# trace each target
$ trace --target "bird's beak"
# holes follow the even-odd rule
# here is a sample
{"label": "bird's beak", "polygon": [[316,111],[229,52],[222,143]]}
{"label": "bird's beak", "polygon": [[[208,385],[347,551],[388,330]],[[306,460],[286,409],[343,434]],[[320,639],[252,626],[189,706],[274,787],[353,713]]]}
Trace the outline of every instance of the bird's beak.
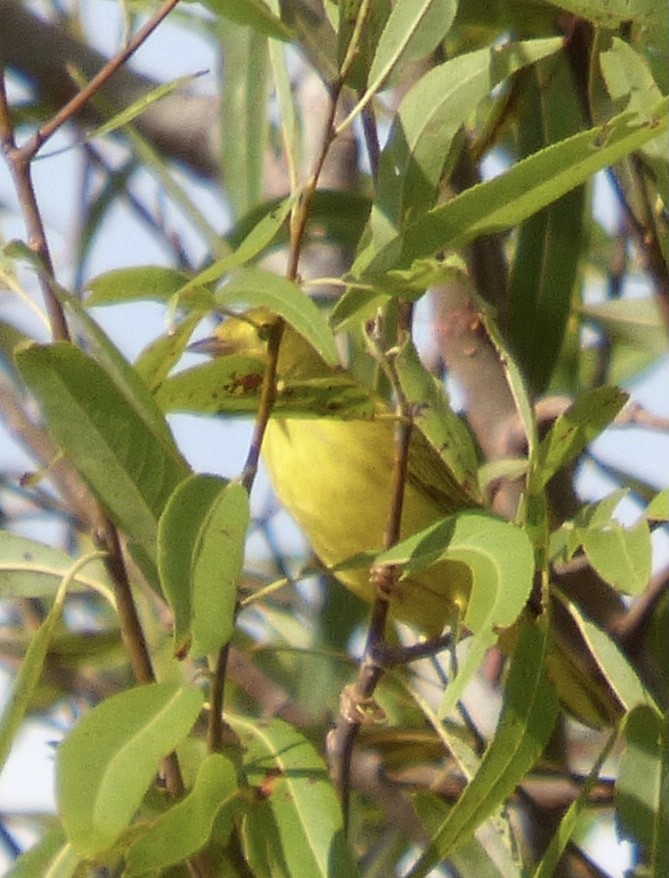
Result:
{"label": "bird's beak", "polygon": [[198,353],[205,354],[216,357],[231,353],[230,346],[223,340],[213,335],[192,343],[187,346],[186,350],[191,353]]}

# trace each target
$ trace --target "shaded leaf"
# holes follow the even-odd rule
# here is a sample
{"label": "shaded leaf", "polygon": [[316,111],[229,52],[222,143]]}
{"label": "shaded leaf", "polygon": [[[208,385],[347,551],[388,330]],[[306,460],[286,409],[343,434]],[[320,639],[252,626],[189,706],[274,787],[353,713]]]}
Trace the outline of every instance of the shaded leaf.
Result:
{"label": "shaded leaf", "polygon": [[542,486],[546,484],[555,474],[579,455],[595,437],[601,433],[613,420],[627,402],[629,395],[615,387],[599,387],[585,393],[557,418],[540,445],[539,452],[539,476]]}
{"label": "shaded leaf", "polygon": [[669,768],[669,726],[667,717],[648,707],[637,707],[629,716],[625,725],[626,748],[622,753],[616,787],[618,830],[626,837],[639,844],[643,852],[643,860],[651,875],[661,876],[669,873]]}
{"label": "shaded leaf", "polygon": [[64,341],[52,345],[31,347],[16,353],[17,364],[25,382],[38,399],[52,435],[99,497],[113,519],[150,557],[154,554],[158,518],[167,500],[179,482],[190,473],[180,454],[175,454],[138,414],[104,369],[75,346]]}
{"label": "shaded leaf", "polygon": [[[65,552],[21,536],[5,531],[0,531],[0,594],[3,598],[16,597],[51,597],[55,594],[62,580],[72,568],[75,560]],[[88,564],[77,572],[69,587],[71,591],[83,591],[91,588],[111,599],[112,585],[102,560],[97,560]]]}
{"label": "shaded leaf", "polygon": [[426,875],[435,864],[472,836],[475,830],[502,804],[540,756],[551,735],[557,714],[558,703],[555,691],[546,676],[544,663],[547,647],[547,636],[536,627],[525,625],[521,630],[504,693],[504,703],[496,731],[485,753],[478,771],[432,837],[429,847],[408,874],[408,878],[418,878]]}

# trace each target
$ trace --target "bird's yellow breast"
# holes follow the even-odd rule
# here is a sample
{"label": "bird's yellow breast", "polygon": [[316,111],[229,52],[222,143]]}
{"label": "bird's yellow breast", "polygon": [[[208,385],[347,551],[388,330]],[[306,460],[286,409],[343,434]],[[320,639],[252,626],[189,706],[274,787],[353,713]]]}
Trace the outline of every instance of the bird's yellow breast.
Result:
{"label": "bird's yellow breast", "polygon": [[[390,507],[393,451],[393,429],[390,421],[376,421],[321,419],[276,419],[270,422],[264,439],[263,452],[269,473],[279,500],[305,532],[316,554],[326,566],[332,567],[359,553],[381,550]],[[390,599],[391,613],[396,617],[416,624],[428,634],[439,633],[453,617],[454,603],[465,601],[470,582],[468,569],[456,562],[441,562],[428,570],[401,581]],[[404,497],[401,536],[406,537],[428,526],[451,512],[408,479]],[[336,574],[345,585],[369,602],[375,597],[367,569],[351,569]]]}

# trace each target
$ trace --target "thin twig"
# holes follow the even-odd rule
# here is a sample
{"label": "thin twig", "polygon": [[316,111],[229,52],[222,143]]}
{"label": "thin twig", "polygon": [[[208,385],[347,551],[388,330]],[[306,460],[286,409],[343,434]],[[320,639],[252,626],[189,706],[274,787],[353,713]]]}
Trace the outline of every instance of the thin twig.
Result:
{"label": "thin twig", "polygon": [[[69,333],[62,307],[55,293],[56,283],[53,265],[30,173],[30,164],[36,150],[17,149],[10,116],[2,70],[0,68],[0,147],[6,158],[11,171],[24,219],[30,248],[38,255],[41,265],[38,275],[45,299],[50,321],[53,340],[69,340]],[[156,680],[148,647],[131,591],[130,582],[117,529],[96,501],[90,500],[95,510],[90,519],[98,525],[92,529],[95,542],[108,553],[105,562],[113,584],[121,633],[134,675],[139,683],[148,683]],[[172,754],[164,760],[165,783],[171,794],[177,796],[183,792],[184,787],[176,754]],[[52,127],[51,134],[58,126]]]}
{"label": "thin twig", "polygon": [[[277,365],[285,323],[279,316],[270,329],[267,345],[267,361],[264,373],[259,404],[247,457],[243,470],[242,483],[247,492],[251,492],[257,474],[263,438],[276,400]],[[286,277],[294,282],[297,278],[302,245],[311,204],[328,152],[334,138],[334,121],[342,85],[341,81],[331,88],[330,104],[320,151],[315,161],[313,170],[297,202],[291,217],[290,232],[290,246]],[[226,659],[223,654],[228,650],[225,646],[218,656],[211,684],[210,697],[211,706],[208,729],[208,744],[212,752],[222,748],[225,725],[222,718],[224,695]]]}
{"label": "thin twig", "polygon": [[79,93],[74,96],[49,122],[39,128],[20,150],[21,157],[24,162],[30,162],[44,143],[64,124],[76,115],[107,82],[116,71],[124,65],[127,61],[147,39],[156,28],[177,4],[180,0],[166,0],[159,10],[141,27],[127,45],[112,58],[104,66]]}
{"label": "thin twig", "polygon": [[[385,634],[390,595],[396,586],[398,571],[393,567],[382,567],[371,572],[375,581],[376,593],[372,608],[364,656],[355,682],[344,691],[338,722],[328,740],[328,756],[333,780],[340,794],[345,825],[347,829],[349,815],[352,759],[356,739],[363,724],[376,720],[378,714],[373,701],[373,695],[384,672],[384,666],[377,658],[384,654]],[[382,367],[387,374],[395,393],[397,423],[395,437],[389,509],[383,543],[384,549],[389,549],[399,540],[412,426],[411,411],[398,380],[392,357],[382,349],[380,331],[377,336],[371,336],[370,342]],[[411,331],[411,308],[401,306],[398,324],[398,342],[405,342]]]}

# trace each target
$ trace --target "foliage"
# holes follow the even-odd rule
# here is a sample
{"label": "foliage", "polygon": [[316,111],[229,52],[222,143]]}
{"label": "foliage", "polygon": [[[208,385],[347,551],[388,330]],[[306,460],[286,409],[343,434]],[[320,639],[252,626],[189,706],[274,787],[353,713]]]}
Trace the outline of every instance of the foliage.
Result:
{"label": "foliage", "polygon": [[[0,405],[7,424],[35,459],[36,473],[4,476],[0,595],[12,610],[2,632],[2,654],[20,658],[0,723],[0,760],[30,716],[50,722],[65,705],[89,704],[56,749],[58,817],[44,822],[41,842],[17,858],[9,874],[167,876],[425,875],[438,864],[461,875],[574,875],[598,795],[632,844],[639,874],[665,874],[669,868],[667,614],[666,574],[653,574],[651,532],[668,521],[667,489],[609,468],[617,487],[595,504],[577,496],[574,475],[601,433],[624,423],[660,422],[627,402],[635,380],[665,357],[669,291],[667,207],[669,116],[660,40],[669,30],[665,5],[654,0],[576,3],[343,0],[206,0],[207,15],[186,4],[172,14],[183,29],[205,33],[223,53],[219,121],[210,106],[206,124],[220,126],[220,201],[230,214],[224,234],[196,203],[176,163],[184,158],[149,121],[181,93],[189,78],[143,85],[144,94],[114,99],[114,79],[93,86],[87,104],[98,120],[86,133],[71,104],[53,127],[38,76],[26,104],[10,108],[1,89],[0,133],[18,197],[3,193],[6,215],[23,210],[27,244],[7,242],[0,251],[0,284],[49,325],[49,341],[9,313],[0,325],[4,369]],[[347,437],[342,448],[363,502],[346,486],[313,499],[313,484],[335,464],[314,440],[304,467],[284,457],[269,467],[292,514],[317,502],[317,521],[349,516],[365,550],[322,559],[329,571],[276,546],[270,514],[258,513],[257,453],[279,423],[312,436]],[[83,201],[71,288],[55,272],[29,173],[36,152],[64,120],[78,127],[84,158],[102,174],[102,187]],[[165,244],[169,264],[123,264],[91,278],[87,266],[108,215],[124,195]],[[245,466],[225,477],[196,470],[172,434],[176,412],[190,414],[193,435],[204,435],[204,415],[253,423]],[[162,307],[167,327],[130,364],[103,328],[111,315],[148,301]],[[200,262],[134,194],[129,180],[142,171],[153,175],[206,255]],[[418,355],[413,336],[428,301],[440,358],[465,394],[464,412],[453,411],[443,380]],[[619,228],[603,228],[593,216],[593,177],[601,171],[611,182]],[[21,533],[10,512],[18,507],[58,521],[66,537],[55,547],[36,529]],[[216,328],[218,359],[194,364],[188,347]],[[644,300],[619,296],[625,274],[644,277]],[[627,495],[638,503],[635,523],[623,525],[615,512]],[[119,172],[104,158],[121,144],[127,162]],[[554,809],[553,779],[569,780],[569,791]],[[483,688],[493,709],[485,722],[475,693]],[[609,284],[605,302],[592,301],[593,282]],[[303,83],[321,83],[318,101],[305,99]],[[162,124],[178,131],[181,117],[168,113]],[[318,589],[294,587],[318,574]],[[372,608],[341,588],[333,572]],[[257,551],[259,534],[273,555]]]}

